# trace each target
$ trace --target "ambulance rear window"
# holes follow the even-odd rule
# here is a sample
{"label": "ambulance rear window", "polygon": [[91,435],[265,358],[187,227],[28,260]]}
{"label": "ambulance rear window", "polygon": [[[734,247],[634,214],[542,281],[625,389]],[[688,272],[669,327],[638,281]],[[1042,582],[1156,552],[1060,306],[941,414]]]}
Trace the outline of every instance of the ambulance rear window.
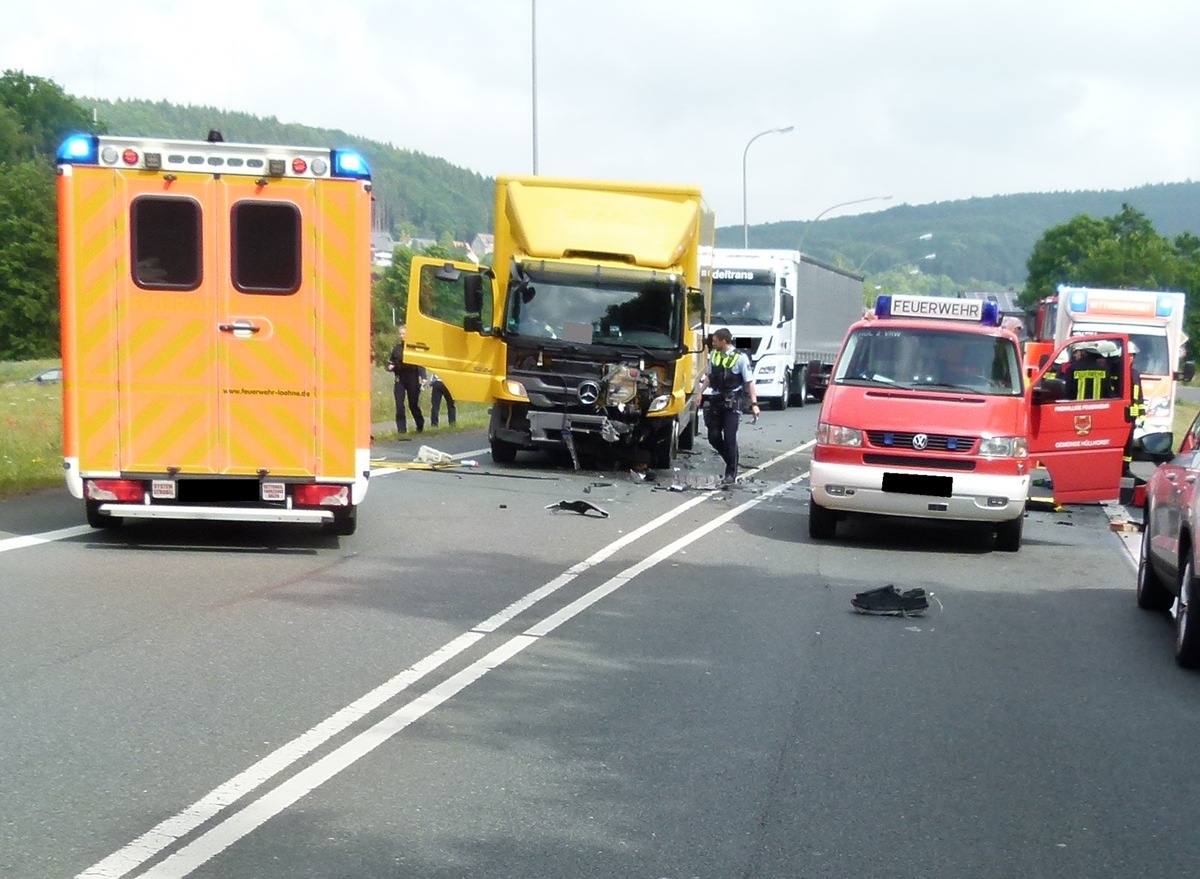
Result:
{"label": "ambulance rear window", "polygon": [[202,283],[201,254],[202,238],[200,205],[191,199],[150,196],[140,196],[133,200],[130,207],[131,248],[134,281],[139,287],[151,289],[194,290]]}
{"label": "ambulance rear window", "polygon": [[301,215],[295,204],[245,201],[234,204],[232,214],[232,264],[233,284],[239,291],[253,294],[286,295],[295,293],[301,285]]}

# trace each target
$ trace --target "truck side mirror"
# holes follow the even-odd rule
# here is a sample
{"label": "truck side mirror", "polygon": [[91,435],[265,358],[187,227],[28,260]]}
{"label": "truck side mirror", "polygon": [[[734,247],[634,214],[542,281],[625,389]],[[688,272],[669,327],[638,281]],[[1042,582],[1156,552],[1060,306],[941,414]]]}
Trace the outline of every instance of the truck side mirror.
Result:
{"label": "truck side mirror", "polygon": [[780,309],[781,317],[781,323],[794,319],[794,296],[789,292],[784,289],[781,293]]}
{"label": "truck side mirror", "polygon": [[478,314],[482,313],[483,297],[483,277],[478,274],[469,274],[463,280],[464,312]]}
{"label": "truck side mirror", "polygon": [[1187,382],[1194,380],[1196,370],[1195,363],[1191,361],[1186,361],[1183,365],[1182,371],[1176,375],[1176,380],[1181,380]]}

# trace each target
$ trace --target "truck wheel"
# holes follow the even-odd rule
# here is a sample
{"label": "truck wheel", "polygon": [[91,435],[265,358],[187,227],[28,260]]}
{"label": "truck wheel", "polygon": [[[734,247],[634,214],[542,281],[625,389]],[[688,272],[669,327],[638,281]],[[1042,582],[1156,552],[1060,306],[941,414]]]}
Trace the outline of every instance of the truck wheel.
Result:
{"label": "truck wheel", "polygon": [[347,509],[334,511],[333,521],[325,523],[325,528],[329,533],[340,536],[349,536],[355,533],[357,526],[357,506],[351,506]]}
{"label": "truck wheel", "polygon": [[1017,552],[1020,548],[1022,536],[1024,515],[1023,514],[1015,519],[1000,523],[995,529],[995,547],[999,550],[1007,552]]}
{"label": "truck wheel", "polygon": [[96,529],[110,529],[119,527],[124,523],[122,518],[100,512],[100,503],[96,501],[85,501],[85,505],[86,519],[89,526]]}
{"label": "truck wheel", "polygon": [[669,428],[664,435],[655,440],[651,450],[651,465],[654,469],[669,470],[673,468],[677,446],[675,431]]}
{"label": "truck wheel", "polygon": [[807,379],[807,369],[801,369],[799,377],[799,387],[795,396],[795,403],[798,408],[803,408],[806,402],[808,394]]}
{"label": "truck wheel", "polygon": [[808,529],[810,538],[825,540],[834,538],[836,530],[837,514],[830,510],[819,505],[810,496]]}
{"label": "truck wheel", "polygon": [[1180,667],[1191,668],[1200,667],[1200,605],[1192,608],[1193,598],[1197,592],[1194,564],[1191,558],[1191,548],[1187,546],[1188,560],[1181,575],[1180,588],[1176,617],[1176,629],[1177,633],[1175,658]]}
{"label": "truck wheel", "polygon": [[780,411],[786,411],[789,404],[789,398],[791,394],[791,381],[792,375],[790,371],[785,371],[781,394],[777,401],[773,401],[773,408]]}
{"label": "truck wheel", "polygon": [[686,451],[691,451],[694,446],[694,441],[698,431],[698,417],[697,413],[693,412],[687,423],[680,432],[677,445],[679,450]]}
{"label": "truck wheel", "polygon": [[1138,607],[1147,610],[1160,612],[1169,609],[1174,598],[1167,586],[1154,570],[1149,558],[1149,547],[1151,531],[1150,515],[1148,511],[1143,516],[1144,520],[1136,581],[1136,601]]}
{"label": "truck wheel", "polygon": [[516,459],[517,449],[516,445],[493,437],[490,441],[491,455],[494,462],[500,464],[509,464],[514,463]]}

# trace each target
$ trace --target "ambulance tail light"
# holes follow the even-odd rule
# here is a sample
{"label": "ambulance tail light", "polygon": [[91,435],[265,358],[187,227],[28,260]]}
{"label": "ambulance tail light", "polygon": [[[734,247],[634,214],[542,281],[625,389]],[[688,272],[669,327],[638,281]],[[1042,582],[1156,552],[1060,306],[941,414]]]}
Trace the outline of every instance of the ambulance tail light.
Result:
{"label": "ambulance tail light", "polygon": [[89,500],[125,503],[143,503],[145,494],[145,486],[140,482],[135,480],[113,479],[99,479],[85,481],[85,498]]}
{"label": "ambulance tail light", "polygon": [[293,498],[294,505],[304,507],[350,507],[350,485],[301,484],[296,486]]}
{"label": "ambulance tail light", "polygon": [[863,447],[863,434],[861,430],[821,422],[817,427],[816,440],[819,445],[824,445],[854,447]]}
{"label": "ambulance tail light", "polygon": [[99,138],[94,135],[72,135],[61,144],[57,153],[57,162],[68,164],[99,164]]}
{"label": "ambulance tail light", "polygon": [[365,158],[360,154],[351,150],[331,150],[332,176],[356,179],[370,179],[371,173]]}
{"label": "ambulance tail light", "polygon": [[984,437],[981,441],[979,454],[984,457],[1007,457],[1022,458],[1028,456],[1028,446],[1027,439],[1022,436],[999,436],[997,437]]}

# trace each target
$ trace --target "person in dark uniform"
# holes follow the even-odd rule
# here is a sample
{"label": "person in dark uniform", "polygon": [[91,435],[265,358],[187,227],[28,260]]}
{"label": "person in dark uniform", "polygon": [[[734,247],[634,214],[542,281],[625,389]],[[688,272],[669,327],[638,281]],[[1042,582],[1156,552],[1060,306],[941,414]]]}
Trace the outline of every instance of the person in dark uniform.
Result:
{"label": "person in dark uniform", "polygon": [[456,422],[456,408],[455,401],[449,389],[437,374],[432,374],[428,379],[431,392],[431,415],[430,422],[433,427],[438,427],[440,407],[443,400],[447,403],[448,424],[454,426]]}
{"label": "person in dark uniform", "polygon": [[721,456],[725,464],[725,471],[721,483],[724,487],[736,482],[738,461],[737,435],[742,401],[748,396],[753,414],[757,416],[759,407],[749,357],[734,347],[730,330],[721,327],[712,334],[713,349],[710,353],[707,371],[700,381],[705,394],[705,421],[709,443]]}
{"label": "person in dark uniform", "polygon": [[393,391],[395,403],[397,432],[404,435],[407,431],[407,422],[404,410],[405,398],[419,434],[424,430],[425,419],[420,409],[419,397],[425,378],[425,368],[404,363],[404,347],[407,328],[403,325],[398,328],[398,342],[392,349],[387,366],[388,370],[393,372],[395,379]]}

